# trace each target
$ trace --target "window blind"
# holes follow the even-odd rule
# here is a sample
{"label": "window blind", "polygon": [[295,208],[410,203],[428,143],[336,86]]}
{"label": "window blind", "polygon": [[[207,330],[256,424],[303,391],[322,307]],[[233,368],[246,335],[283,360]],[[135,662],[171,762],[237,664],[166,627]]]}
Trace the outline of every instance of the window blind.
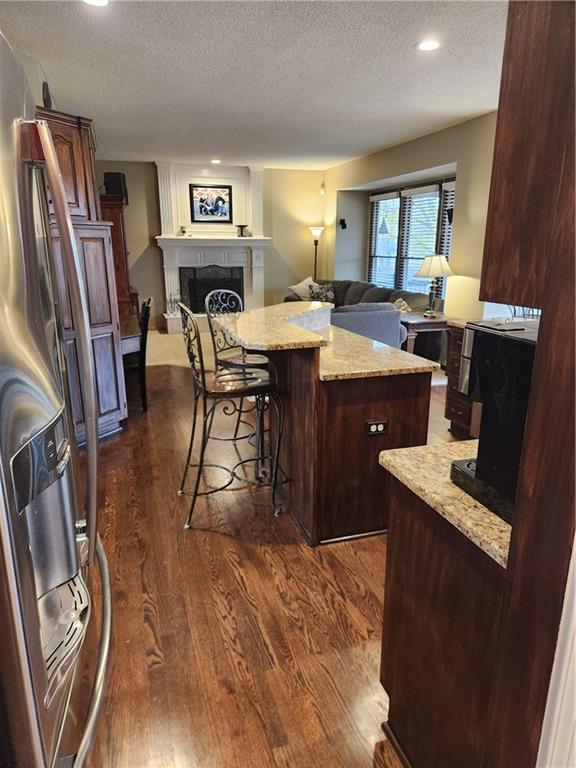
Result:
{"label": "window blind", "polygon": [[[426,282],[414,276],[420,267],[424,258],[435,253],[441,253],[448,258],[450,253],[452,225],[452,215],[455,199],[455,186],[454,179],[414,188],[408,188],[371,196],[370,203],[368,279],[380,286],[419,292],[427,292]],[[442,283],[437,290],[438,297],[443,296],[444,288]]]}
{"label": "window blind", "polygon": [[[455,200],[455,182],[448,182],[442,185],[440,216],[439,218],[438,241],[436,252],[443,255],[449,260],[451,251],[452,239],[452,222]],[[445,279],[437,281],[435,293],[437,298],[443,298],[445,294]]]}
{"label": "window blind", "polygon": [[371,198],[370,217],[370,229],[369,280],[381,286],[395,288],[400,208],[400,197],[397,192],[390,195],[381,195]]}

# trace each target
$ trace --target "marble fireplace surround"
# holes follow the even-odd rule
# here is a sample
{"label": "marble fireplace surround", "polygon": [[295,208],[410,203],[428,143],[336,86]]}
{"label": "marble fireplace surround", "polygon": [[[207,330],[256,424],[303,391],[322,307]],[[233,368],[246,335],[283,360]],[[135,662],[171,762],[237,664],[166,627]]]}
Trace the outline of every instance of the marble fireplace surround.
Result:
{"label": "marble fireplace surround", "polygon": [[[162,234],[155,238],[163,254],[164,284],[167,311],[164,315],[169,333],[181,332],[180,314],[171,310],[170,299],[178,296],[180,289],[180,268],[209,266],[242,267],[244,303],[247,310],[264,306],[264,251],[271,239],[263,236],[263,169],[245,166],[216,166],[208,167],[190,164],[157,162],[158,185]],[[191,222],[189,206],[189,183],[227,184],[232,186],[234,223],[246,224],[251,237],[238,238],[234,224],[199,224]],[[185,234],[180,233],[181,228],[185,228]],[[201,317],[201,326],[205,325]]]}

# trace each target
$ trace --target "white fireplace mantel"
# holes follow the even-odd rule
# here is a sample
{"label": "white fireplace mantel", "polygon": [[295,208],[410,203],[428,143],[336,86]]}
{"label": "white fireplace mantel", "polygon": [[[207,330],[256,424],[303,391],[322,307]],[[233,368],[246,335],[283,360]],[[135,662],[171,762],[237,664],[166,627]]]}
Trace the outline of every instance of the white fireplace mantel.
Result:
{"label": "white fireplace mantel", "polygon": [[[155,239],[162,250],[167,304],[171,298],[180,295],[180,268],[212,265],[236,267],[243,267],[244,302],[247,309],[264,306],[264,249],[271,239],[267,237],[238,237],[216,236],[208,237],[161,235]],[[164,315],[169,333],[180,332],[181,326],[179,312],[167,311]]]}
{"label": "white fireplace mantel", "polygon": [[[188,164],[158,162],[157,167],[162,234],[155,238],[162,251],[167,309],[165,316],[169,333],[180,330],[179,314],[171,311],[171,298],[178,297],[180,290],[180,268],[215,265],[243,268],[244,303],[247,309],[264,306],[264,251],[271,239],[263,236],[263,169],[254,167],[234,166],[206,167]],[[189,187],[190,183],[211,184],[226,184],[232,187],[234,223],[246,225],[251,237],[237,238],[235,224],[215,222],[206,223],[192,222],[190,216]],[[181,230],[186,234],[175,234]]]}
{"label": "white fireplace mantel", "polygon": [[268,237],[250,237],[222,236],[211,236],[207,237],[193,236],[185,236],[161,235],[156,237],[156,241],[161,248],[169,247],[200,248],[229,248],[264,248],[272,239]]}

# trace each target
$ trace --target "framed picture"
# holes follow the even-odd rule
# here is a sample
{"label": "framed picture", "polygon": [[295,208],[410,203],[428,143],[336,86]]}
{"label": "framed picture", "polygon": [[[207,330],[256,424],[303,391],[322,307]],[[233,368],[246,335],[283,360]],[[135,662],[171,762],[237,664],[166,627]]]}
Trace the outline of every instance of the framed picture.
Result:
{"label": "framed picture", "polygon": [[189,184],[191,219],[192,223],[232,223],[232,187],[224,185],[203,185]]}

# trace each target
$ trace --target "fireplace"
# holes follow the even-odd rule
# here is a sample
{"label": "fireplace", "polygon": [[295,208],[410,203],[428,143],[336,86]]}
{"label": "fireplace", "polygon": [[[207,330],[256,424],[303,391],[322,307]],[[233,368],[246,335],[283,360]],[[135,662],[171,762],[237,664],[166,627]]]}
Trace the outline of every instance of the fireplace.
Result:
{"label": "fireplace", "polygon": [[[170,236],[160,235],[156,239],[162,250],[167,311],[164,316],[168,333],[182,333],[180,313],[175,306],[180,297],[188,303],[195,301],[201,329],[206,330],[203,301],[206,294],[213,287],[228,287],[242,295],[245,309],[251,309],[264,306],[264,248],[270,244],[270,237],[247,237],[243,238],[226,236],[214,237]],[[212,285],[205,288],[201,296],[194,296],[198,286],[189,286],[189,280],[206,277],[211,275],[215,278],[226,279],[226,284],[212,280]]]}
{"label": "fireplace", "polygon": [[228,267],[228,266],[212,265],[179,268],[180,296],[183,303],[189,307],[194,313],[203,314],[205,310],[205,298],[211,290],[224,289],[231,290],[239,294],[244,302],[243,279],[243,268],[236,266]]}

